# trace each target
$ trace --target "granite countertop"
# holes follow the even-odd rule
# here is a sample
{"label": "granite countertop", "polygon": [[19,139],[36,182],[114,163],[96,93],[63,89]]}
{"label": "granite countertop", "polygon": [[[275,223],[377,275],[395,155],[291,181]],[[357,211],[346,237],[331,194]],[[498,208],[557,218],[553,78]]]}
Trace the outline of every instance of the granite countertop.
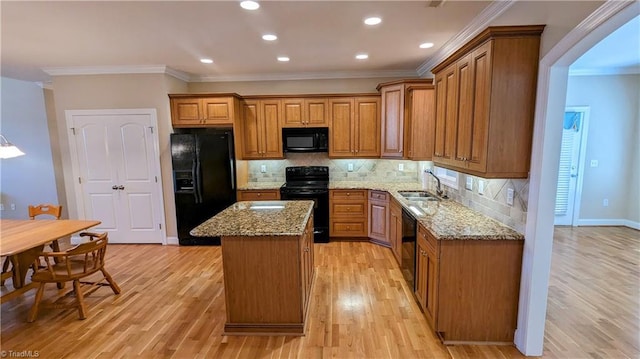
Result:
{"label": "granite countertop", "polygon": [[313,210],[314,201],[243,201],[237,202],[200,225],[193,229],[190,233],[194,236],[296,236],[302,235]]}
{"label": "granite countertop", "polygon": [[359,181],[339,181],[330,183],[329,188],[334,189],[369,189],[387,191],[406,209],[437,239],[442,240],[524,240],[523,234],[487,216],[449,199],[442,199],[438,201],[410,201],[400,195],[397,191],[424,191],[419,183],[387,183]]}
{"label": "granite countertop", "polygon": [[239,190],[258,190],[279,189],[285,183],[283,182],[251,182],[236,188]]}
{"label": "granite countertop", "polygon": [[[437,239],[442,240],[524,240],[524,235],[505,225],[487,216],[449,199],[442,199],[438,201],[409,201],[400,195],[397,191],[424,191],[418,182],[396,182],[352,181],[332,181],[328,184],[330,189],[358,189],[379,190],[388,192],[406,209]],[[261,189],[280,188],[281,183],[271,183],[272,187],[266,187],[268,183],[252,183],[246,187],[254,190],[254,185],[259,184]],[[414,211],[410,210],[413,206]],[[417,211],[420,215],[413,212]]]}

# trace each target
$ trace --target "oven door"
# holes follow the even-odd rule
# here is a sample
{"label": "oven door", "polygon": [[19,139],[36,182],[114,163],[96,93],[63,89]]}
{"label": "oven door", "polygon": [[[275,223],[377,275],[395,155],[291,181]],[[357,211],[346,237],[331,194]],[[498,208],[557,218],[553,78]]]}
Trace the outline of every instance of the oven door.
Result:
{"label": "oven door", "polygon": [[281,200],[309,200],[314,201],[314,242],[321,242],[325,243],[329,241],[329,194],[328,190],[324,190],[320,191],[316,190],[310,190],[298,189],[294,190],[290,189],[281,189]]}

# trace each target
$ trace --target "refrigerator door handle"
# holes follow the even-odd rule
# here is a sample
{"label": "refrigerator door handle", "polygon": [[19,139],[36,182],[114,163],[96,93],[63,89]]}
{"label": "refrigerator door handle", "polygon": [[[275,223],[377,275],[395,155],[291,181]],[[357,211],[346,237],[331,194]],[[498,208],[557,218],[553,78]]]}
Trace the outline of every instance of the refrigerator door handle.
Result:
{"label": "refrigerator door handle", "polygon": [[196,177],[195,189],[197,194],[197,198],[198,198],[196,203],[203,203],[202,190],[202,185],[201,168],[201,164],[199,159],[196,159],[196,169],[195,173]]}
{"label": "refrigerator door handle", "polygon": [[234,179],[235,170],[234,165],[235,167],[235,162],[233,158],[230,161],[230,169],[231,167],[230,175],[231,185],[231,189],[235,191],[235,177]]}
{"label": "refrigerator door handle", "polygon": [[199,178],[197,170],[197,163],[195,159],[192,162],[192,173],[193,187],[193,191],[195,203],[200,203],[199,200],[198,192],[199,184]]}

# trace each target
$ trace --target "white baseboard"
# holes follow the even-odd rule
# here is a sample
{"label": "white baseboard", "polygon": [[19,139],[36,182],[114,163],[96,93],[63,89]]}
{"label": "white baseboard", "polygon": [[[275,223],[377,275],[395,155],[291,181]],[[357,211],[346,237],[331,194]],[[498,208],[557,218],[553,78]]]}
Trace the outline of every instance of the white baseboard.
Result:
{"label": "white baseboard", "polygon": [[635,222],[630,220],[624,219],[579,219],[577,222],[577,226],[624,226],[638,230],[640,230],[640,222]]}
{"label": "white baseboard", "polygon": [[177,237],[167,237],[166,245],[179,245],[179,242]]}

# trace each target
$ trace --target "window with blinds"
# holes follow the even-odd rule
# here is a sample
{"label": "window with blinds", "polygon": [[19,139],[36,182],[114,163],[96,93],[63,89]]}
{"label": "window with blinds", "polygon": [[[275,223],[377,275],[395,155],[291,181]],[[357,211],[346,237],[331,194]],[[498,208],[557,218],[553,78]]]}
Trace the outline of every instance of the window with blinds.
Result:
{"label": "window with blinds", "polygon": [[572,171],[572,165],[575,147],[580,140],[579,135],[582,112],[577,112],[569,111],[564,114],[563,128],[558,179],[555,210],[555,215],[563,215],[567,213],[569,203],[569,199]]}

